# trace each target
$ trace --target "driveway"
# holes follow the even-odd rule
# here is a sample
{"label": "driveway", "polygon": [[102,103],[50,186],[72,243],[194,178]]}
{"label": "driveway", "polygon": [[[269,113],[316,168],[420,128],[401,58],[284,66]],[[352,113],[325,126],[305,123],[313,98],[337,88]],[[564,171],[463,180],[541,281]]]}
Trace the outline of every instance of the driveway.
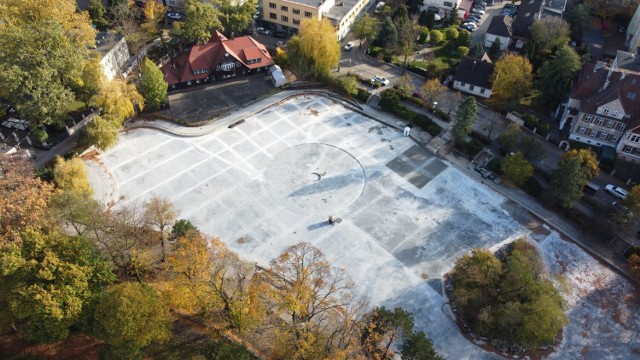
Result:
{"label": "driveway", "polygon": [[487,6],[485,15],[481,19],[480,25],[477,30],[473,33],[471,41],[471,46],[478,42],[483,43],[485,35],[488,29],[490,23],[493,16],[499,16],[505,3],[501,4],[496,2],[491,6]]}
{"label": "driveway", "polygon": [[169,93],[169,101],[171,108],[159,113],[173,120],[188,124],[192,124],[213,119],[239,107],[243,107],[272,92],[277,91],[265,72],[264,76],[259,74],[207,86],[200,86],[177,92]]}

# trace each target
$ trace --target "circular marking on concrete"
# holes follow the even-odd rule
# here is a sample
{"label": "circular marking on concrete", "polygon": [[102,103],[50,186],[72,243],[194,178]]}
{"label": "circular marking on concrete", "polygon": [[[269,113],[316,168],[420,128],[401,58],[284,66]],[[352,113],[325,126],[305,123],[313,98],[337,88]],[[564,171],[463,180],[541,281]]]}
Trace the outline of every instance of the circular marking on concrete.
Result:
{"label": "circular marking on concrete", "polygon": [[328,144],[316,143],[307,143],[290,147],[277,154],[265,170],[264,176],[267,195],[272,202],[274,206],[281,207],[293,212],[308,215],[318,214],[325,215],[333,214],[339,215],[340,211],[352,204],[362,195],[366,181],[364,169],[357,159],[343,149]]}

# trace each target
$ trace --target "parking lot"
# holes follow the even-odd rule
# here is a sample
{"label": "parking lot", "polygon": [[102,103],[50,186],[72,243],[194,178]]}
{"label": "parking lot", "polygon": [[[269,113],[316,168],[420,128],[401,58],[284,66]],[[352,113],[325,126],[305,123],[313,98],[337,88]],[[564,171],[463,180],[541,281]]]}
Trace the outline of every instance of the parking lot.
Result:
{"label": "parking lot", "polygon": [[[301,95],[246,118],[243,124],[198,137],[183,138],[148,129],[130,131],[122,136],[118,145],[96,159],[100,166],[89,166],[89,173],[105,171],[111,175],[102,183],[91,182],[95,193],[105,193],[99,187],[109,187],[114,200],[129,202],[146,200],[153,196],[168,198],[175,204],[179,218],[189,219],[205,233],[219,238],[245,259],[264,265],[288,246],[303,241],[320,248],[334,265],[344,267],[357,285],[357,293],[368,296],[372,305],[401,306],[414,314],[417,326],[432,338],[437,349],[447,359],[496,359],[498,355],[487,352],[466,339],[448,316],[441,278],[459,257],[476,247],[495,249],[505,242],[526,234],[537,243],[552,271],[563,276],[571,324],[566,328],[563,341],[551,358],[570,358],[591,344],[596,358],[631,358],[640,325],[640,310],[630,301],[616,301],[629,295],[630,285],[574,245],[565,241],[517,205],[456,169],[453,165],[425,151],[399,132],[352,111],[324,97]],[[327,221],[329,215],[341,218],[342,223],[330,225]],[[621,320],[615,313],[628,314]]]}

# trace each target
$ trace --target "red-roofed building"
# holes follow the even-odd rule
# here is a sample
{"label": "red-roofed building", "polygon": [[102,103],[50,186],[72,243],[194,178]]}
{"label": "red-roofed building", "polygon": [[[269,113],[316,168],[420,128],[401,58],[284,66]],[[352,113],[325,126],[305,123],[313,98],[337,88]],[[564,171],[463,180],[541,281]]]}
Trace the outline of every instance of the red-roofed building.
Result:
{"label": "red-roofed building", "polygon": [[230,78],[258,73],[268,74],[268,67],[275,64],[265,46],[249,36],[245,36],[232,39],[228,39],[217,31],[208,43],[194,46],[187,51],[163,66],[161,69],[164,74],[165,81],[169,84],[169,90],[177,89],[200,84],[215,82]]}
{"label": "red-roofed building", "polygon": [[566,123],[571,125],[569,139],[582,142],[596,147],[614,147],[619,159],[635,163],[640,163],[640,55],[622,51],[618,51],[617,57],[610,66],[602,62],[585,65],[574,83],[571,94],[567,103],[563,104],[564,108],[560,124],[561,129]]}

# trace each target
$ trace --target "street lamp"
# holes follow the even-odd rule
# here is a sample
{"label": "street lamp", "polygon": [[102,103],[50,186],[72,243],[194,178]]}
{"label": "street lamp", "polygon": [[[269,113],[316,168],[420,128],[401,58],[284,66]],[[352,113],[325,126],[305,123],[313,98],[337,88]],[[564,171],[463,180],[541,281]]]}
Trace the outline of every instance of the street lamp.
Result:
{"label": "street lamp", "polygon": [[434,100],[432,110],[435,115],[436,112],[436,108],[438,103],[439,102],[435,101]]}

